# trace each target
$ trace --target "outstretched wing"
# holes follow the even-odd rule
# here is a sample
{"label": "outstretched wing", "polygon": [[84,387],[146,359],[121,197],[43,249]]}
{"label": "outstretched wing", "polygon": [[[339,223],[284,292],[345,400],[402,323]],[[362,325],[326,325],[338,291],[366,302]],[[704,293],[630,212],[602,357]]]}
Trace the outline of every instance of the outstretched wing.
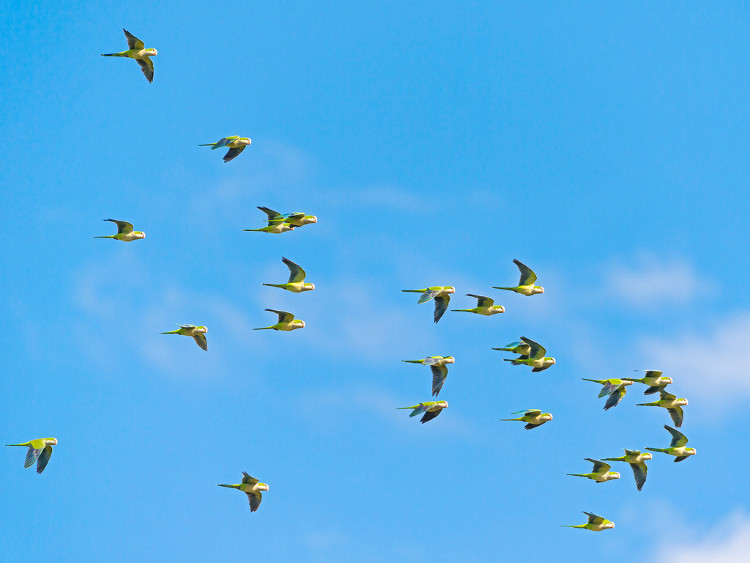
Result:
{"label": "outstretched wing", "polygon": [[610,394],[604,406],[604,410],[608,410],[618,404],[626,394],[626,387],[619,386]]}
{"label": "outstretched wing", "polygon": [[295,315],[289,312],[270,309],[265,310],[271,312],[278,314],[278,323],[286,323],[292,321]]}
{"label": "outstretched wing", "polygon": [[38,458],[36,471],[39,475],[43,472],[49,461],[52,453],[52,445],[47,445],[40,454]]}
{"label": "outstretched wing", "polygon": [[467,296],[472,297],[478,299],[477,307],[484,308],[493,306],[494,300],[491,298],[484,296],[472,294],[466,294]]}
{"label": "outstretched wing", "polygon": [[434,322],[437,323],[443,315],[447,309],[449,304],[450,299],[450,295],[441,295],[437,297],[436,296],[435,301]]}
{"label": "outstretched wing", "polygon": [[149,57],[140,58],[136,60],[145,76],[150,83],[153,81],[154,75],[154,67],[153,63]]}
{"label": "outstretched wing", "polygon": [[430,290],[428,289],[423,292],[418,301],[418,304],[424,303],[429,301],[433,299],[439,292],[438,290]]}
{"label": "outstretched wing", "polygon": [[437,409],[439,410],[431,411],[427,411],[421,419],[421,423],[424,423],[433,419],[439,415],[440,415],[443,409]]}
{"label": "outstretched wing", "polygon": [[432,395],[437,397],[441,390],[447,378],[448,372],[448,368],[444,365],[436,366],[438,365],[430,365],[433,377],[432,384]]}
{"label": "outstretched wing", "polygon": [[127,39],[129,49],[144,49],[145,45],[144,42],[139,39],[133,35],[123,28],[123,31]]}
{"label": "outstretched wing", "polygon": [[33,465],[37,461],[44,449],[44,446],[37,448],[36,449],[33,445],[29,445],[26,456],[24,464],[24,468],[27,468]]}
{"label": "outstretched wing", "polygon": [[645,483],[647,475],[647,465],[643,462],[638,463],[630,463],[631,468],[632,468],[637,488],[640,491]]}
{"label": "outstretched wing", "polygon": [[539,409],[528,409],[525,411],[519,411],[519,413],[512,413],[515,414],[523,413],[526,415],[532,416],[536,416],[540,415],[542,411]]}
{"label": "outstretched wing", "polygon": [[532,285],[537,279],[536,274],[527,266],[515,258],[514,261],[521,273],[519,284],[521,286],[528,285]]}
{"label": "outstretched wing", "polygon": [[306,273],[304,269],[297,264],[286,258],[282,257],[282,261],[286,264],[290,271],[290,275],[288,283],[294,283],[301,282],[306,278]]}
{"label": "outstretched wing", "polygon": [[530,353],[528,354],[531,359],[539,359],[545,357],[546,353],[546,349],[536,342],[527,338],[522,336],[520,339],[530,347]]}
{"label": "outstretched wing", "polygon": [[240,147],[234,148],[230,148],[223,158],[223,160],[225,163],[230,161],[237,157],[245,148],[245,145],[241,145]]}
{"label": "outstretched wing", "polygon": [[675,429],[665,424],[664,428],[669,431],[672,436],[672,440],[669,447],[681,447],[686,445],[688,441],[687,437],[683,434]]}
{"label": "outstretched wing", "polygon": [[248,497],[250,506],[251,512],[257,511],[261,503],[262,498],[262,494],[258,491],[259,492],[248,492],[246,493]]}
{"label": "outstretched wing", "polygon": [[683,418],[684,414],[683,410],[681,406],[677,406],[672,408],[667,409],[676,427],[679,428],[682,426]]}
{"label": "outstretched wing", "polygon": [[107,219],[104,221],[112,222],[116,224],[118,228],[118,234],[128,234],[132,233],[134,229],[133,225],[129,222],[111,219]]}
{"label": "outstretched wing", "polygon": [[243,471],[243,477],[241,482],[244,484],[249,484],[254,485],[259,482],[259,480],[251,476],[246,472]]}
{"label": "outstretched wing", "polygon": [[271,222],[277,223],[283,220],[283,216],[277,212],[266,207],[258,206],[258,209],[264,212],[268,216],[269,226],[271,225]]}
{"label": "outstretched wing", "polygon": [[181,323],[180,328],[189,330],[191,329],[195,329],[196,327],[196,325],[188,324],[182,324]]}
{"label": "outstretched wing", "polygon": [[588,517],[588,523],[590,524],[599,525],[603,523],[604,522],[604,518],[602,517],[589,512],[584,512]]}
{"label": "outstretched wing", "polygon": [[207,351],[207,340],[205,334],[201,333],[196,333],[193,337],[198,346],[205,351]]}
{"label": "outstretched wing", "polygon": [[585,458],[585,460],[590,462],[594,464],[592,472],[595,473],[601,473],[609,471],[611,465],[599,460],[597,460],[590,458]]}

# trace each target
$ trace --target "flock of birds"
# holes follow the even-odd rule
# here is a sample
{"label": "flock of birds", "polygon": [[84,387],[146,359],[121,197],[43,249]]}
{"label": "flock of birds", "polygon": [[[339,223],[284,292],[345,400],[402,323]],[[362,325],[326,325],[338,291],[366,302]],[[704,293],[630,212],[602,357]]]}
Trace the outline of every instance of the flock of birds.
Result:
{"label": "flock of birds", "polygon": [[[682,426],[684,413],[682,407],[689,403],[686,399],[677,397],[664,389],[673,381],[657,370],[647,370],[643,378],[597,379],[581,378],[602,385],[599,398],[607,397],[603,410],[608,410],[621,402],[627,392],[627,387],[637,382],[646,385],[645,395],[659,394],[659,400],[636,405],[661,407],[667,410],[677,428]],[[625,456],[599,459],[584,458],[594,465],[590,473],[571,473],[567,475],[586,478],[598,483],[619,479],[620,473],[612,471],[608,461],[628,463],[633,472],[637,489],[641,490],[647,478],[646,462],[652,459],[651,453],[625,449]],[[546,356],[545,347],[523,335],[520,340],[494,350],[512,353],[518,357],[504,359],[512,364],[530,366],[533,372],[540,372],[556,364],[555,358]],[[267,215],[267,226],[246,231],[279,234],[318,222],[315,216],[299,212],[282,214],[261,205],[260,210]],[[101,55],[131,58],[137,62],[149,82],[154,79],[154,65],[150,58],[157,55],[157,49],[146,49],[143,42],[123,28],[128,44],[128,51]],[[52,449],[58,442],[56,438],[42,438],[7,446],[27,447],[24,468],[36,465],[37,473],[42,474],[51,457]],[[434,301],[434,323],[438,322],[447,310],[455,288],[451,286],[435,286],[419,289],[407,289],[402,292],[420,293],[418,304]],[[437,398],[446,382],[449,365],[456,361],[453,356],[431,356],[405,362],[430,366],[432,377],[432,396]],[[297,293],[315,290],[315,284],[305,282],[306,272],[300,265],[286,258],[281,259],[291,272],[286,283],[266,283],[262,285]],[[247,495],[252,513],[261,505],[262,492],[270,490],[268,485],[244,472],[240,484],[221,484],[217,486],[238,489]],[[675,457],[676,463],[696,454],[696,449],[687,446],[688,438],[675,428],[665,425],[672,438],[669,446],[664,448],[644,448],[649,451],[666,453]],[[521,273],[518,286],[492,288],[529,296],[544,294],[544,288],[535,284],[537,276],[530,268],[518,260],[513,260]],[[215,149],[224,147],[229,149],[222,160],[230,162],[252,143],[250,137],[225,136],[215,143],[201,144]],[[449,403],[444,400],[422,402],[398,409],[411,410],[410,417],[422,415],[421,422],[425,423],[439,416]],[[305,328],[305,322],[286,311],[265,309],[279,317],[277,323],[252,330],[290,331]],[[520,416],[501,420],[524,422],[527,430],[537,428],[553,419],[552,415],[537,408],[514,412]],[[477,307],[452,310],[486,316],[504,313],[506,309],[489,297],[475,294],[466,295],[477,300]],[[134,230],[133,223],[112,219],[104,219],[117,225],[117,234],[97,237],[127,242],[145,239],[146,233]],[[185,324],[175,330],[163,332],[191,337],[202,350],[208,351],[206,326]],[[613,522],[590,512],[584,512],[589,520],[584,524],[565,526],[596,531],[614,528]]]}

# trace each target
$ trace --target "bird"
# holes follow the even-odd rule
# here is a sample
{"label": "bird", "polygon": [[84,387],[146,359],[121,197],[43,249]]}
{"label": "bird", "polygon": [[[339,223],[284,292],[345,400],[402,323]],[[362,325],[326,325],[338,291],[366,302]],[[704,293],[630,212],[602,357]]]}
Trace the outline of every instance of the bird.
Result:
{"label": "bird", "polygon": [[286,258],[282,257],[283,264],[286,264],[290,271],[290,276],[288,282],[284,284],[273,284],[263,283],[262,285],[284,289],[296,293],[300,293],[306,291],[310,291],[315,289],[315,285],[311,283],[305,283],[304,280],[306,276],[305,270],[297,264]]}
{"label": "bird", "polygon": [[421,419],[421,423],[425,423],[437,417],[442,411],[449,406],[447,401],[442,400],[438,401],[423,402],[416,405],[405,407],[400,407],[396,410],[413,409],[409,416],[410,418],[424,413],[423,417]]}
{"label": "bird", "polygon": [[144,239],[147,235],[141,231],[134,231],[133,224],[123,221],[111,219],[105,219],[104,222],[111,222],[116,224],[118,228],[118,232],[116,235],[106,236],[97,236],[92,238],[105,239],[114,239],[126,242],[130,242],[135,240]]}
{"label": "bird", "polygon": [[588,516],[588,521],[586,524],[561,526],[563,527],[580,528],[598,532],[607,529],[611,529],[615,527],[615,523],[602,517],[589,512],[582,512]]}
{"label": "bird", "polygon": [[666,453],[675,457],[674,462],[680,462],[697,453],[695,448],[686,447],[688,440],[685,435],[673,428],[664,424],[664,428],[669,431],[672,436],[671,442],[669,448],[651,448],[647,447],[646,450]]}
{"label": "bird", "polygon": [[635,406],[655,406],[665,408],[671,416],[672,420],[677,428],[681,427],[683,420],[683,411],[682,406],[686,406],[688,404],[688,400],[684,398],[678,398],[674,395],[667,392],[663,389],[659,390],[660,400],[648,403],[638,404]]}
{"label": "bird", "polygon": [[258,328],[254,328],[253,330],[266,330],[268,329],[286,331],[291,331],[297,329],[305,328],[305,322],[299,319],[295,319],[294,314],[284,311],[269,309],[264,310],[278,314],[278,323],[271,326]]}
{"label": "bird", "polygon": [[282,215],[276,213],[276,212],[264,207],[257,207],[268,215],[268,223],[266,227],[255,229],[244,229],[244,231],[249,232],[257,231],[258,232],[266,232],[274,234],[278,234],[294,230],[296,226],[291,224],[284,219]]}
{"label": "bird", "polygon": [[519,414],[523,413],[521,417],[509,419],[500,419],[500,421],[519,421],[526,422],[525,429],[533,429],[553,419],[552,413],[542,413],[542,411],[538,409],[528,409],[524,411],[517,411],[510,414]]}
{"label": "bird", "polygon": [[627,379],[608,379],[600,380],[581,378],[582,380],[595,382],[603,386],[598,396],[600,398],[609,395],[604,407],[604,410],[608,410],[618,404],[625,395],[627,391],[626,387],[632,385],[634,381]]}
{"label": "bird", "polygon": [[612,466],[602,461],[589,458],[583,458],[587,461],[593,463],[593,468],[591,473],[583,474],[566,474],[572,476],[584,477],[595,481],[599,483],[605,482],[611,480],[619,479],[621,475],[617,472],[609,471]]}
{"label": "bird", "polygon": [[662,371],[654,370],[641,370],[646,372],[644,378],[626,378],[632,381],[642,383],[649,387],[644,391],[644,395],[648,395],[653,394],[672,383],[672,378],[662,376]]}
{"label": "bird", "polygon": [[106,54],[100,56],[106,56],[125,57],[135,59],[150,84],[153,80],[154,76],[154,65],[150,58],[157,55],[157,50],[152,48],[146,49],[143,41],[134,36],[123,28],[123,31],[127,39],[128,46],[128,50],[122,52]]}
{"label": "bird", "polygon": [[24,464],[24,468],[28,468],[37,462],[37,473],[41,475],[48,463],[52,453],[52,446],[57,445],[58,441],[55,437],[50,438],[43,438],[32,440],[28,442],[16,444],[6,444],[6,446],[27,446],[28,448]]}
{"label": "bird", "polygon": [[178,330],[164,332],[160,334],[175,334],[188,336],[193,338],[198,346],[203,350],[207,352],[207,342],[205,334],[208,329],[204,326],[198,326],[190,324],[180,325]]}
{"label": "bird", "polygon": [[294,212],[285,214],[281,214],[264,206],[257,206],[260,210],[267,214],[269,222],[285,222],[294,228],[300,227],[309,224],[317,223],[317,216],[306,214],[302,212]]}
{"label": "bird", "polygon": [[441,390],[444,384],[448,374],[448,369],[446,364],[456,363],[454,357],[450,356],[432,356],[419,360],[402,360],[403,362],[416,364],[429,365],[431,369],[433,377],[432,386],[432,395],[437,397]]}
{"label": "bird", "polygon": [[521,356],[520,358],[510,359],[505,358],[504,361],[512,362],[512,365],[527,365],[533,367],[532,372],[539,372],[549,368],[556,363],[555,358],[549,357],[545,357],[546,349],[536,342],[522,336],[520,340],[530,346],[528,357]]}
{"label": "bird", "polygon": [[518,354],[527,358],[530,352],[531,348],[528,343],[516,341],[508,344],[504,347],[491,349],[501,351],[506,351],[510,352],[514,354]]}
{"label": "bird", "polygon": [[647,476],[647,468],[645,461],[652,460],[652,454],[647,452],[643,453],[638,450],[634,450],[624,449],[625,455],[620,457],[612,458],[603,458],[604,461],[619,461],[628,463],[632,469],[637,488],[640,492],[644,486]]}
{"label": "bird", "polygon": [[513,262],[514,262],[520,271],[521,274],[518,286],[512,287],[497,287],[493,286],[493,289],[508,290],[527,296],[544,293],[544,287],[533,285],[537,279],[537,275],[527,266],[515,258]]}
{"label": "bird", "polygon": [[486,316],[491,316],[496,314],[505,313],[505,307],[498,305],[494,305],[494,300],[488,297],[474,294],[466,294],[467,296],[475,298],[478,300],[476,308],[466,309],[456,309],[451,311],[460,312],[468,312]]}
{"label": "bird", "polygon": [[259,482],[259,480],[251,476],[246,472],[243,471],[243,476],[241,484],[218,484],[217,486],[236,489],[240,490],[246,493],[248,497],[251,512],[257,511],[262,501],[262,495],[261,491],[269,491],[269,486],[265,483]]}
{"label": "bird", "polygon": [[451,286],[434,286],[428,288],[412,290],[402,290],[402,292],[413,292],[422,294],[418,300],[418,304],[428,302],[434,298],[435,302],[434,321],[436,324],[447,310],[450,300],[450,294],[455,293],[455,288]]}
{"label": "bird", "polygon": [[251,139],[247,137],[240,137],[236,135],[225,137],[214,143],[200,144],[197,146],[210,146],[213,150],[224,147],[228,147],[229,149],[222,160],[226,163],[237,157],[245,148],[251,144]]}

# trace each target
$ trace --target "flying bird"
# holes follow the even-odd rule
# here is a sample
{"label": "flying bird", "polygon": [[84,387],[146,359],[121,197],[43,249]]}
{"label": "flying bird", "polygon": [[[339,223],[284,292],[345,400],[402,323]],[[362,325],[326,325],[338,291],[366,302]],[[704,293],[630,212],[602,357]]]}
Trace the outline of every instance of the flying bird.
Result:
{"label": "flying bird", "polygon": [[641,383],[646,385],[649,387],[644,391],[644,395],[648,395],[653,394],[663,389],[668,385],[672,383],[672,378],[662,376],[662,371],[654,370],[641,370],[646,372],[644,378],[626,378],[632,381]]}
{"label": "flying bird", "polygon": [[423,289],[409,290],[402,290],[402,292],[413,292],[422,294],[418,300],[418,304],[424,303],[434,299],[435,303],[434,322],[437,323],[447,309],[450,301],[450,294],[455,293],[455,289],[450,286],[435,286]]}
{"label": "flying bird", "polygon": [[624,449],[625,455],[620,457],[612,458],[602,458],[606,461],[618,461],[625,462],[629,464],[633,472],[637,488],[638,491],[642,490],[647,477],[647,468],[645,461],[652,460],[652,454],[647,452],[643,453],[638,450],[632,450]]}
{"label": "flying bird", "polygon": [[251,139],[246,137],[240,137],[237,135],[225,137],[214,143],[200,144],[197,146],[210,146],[213,150],[224,147],[230,148],[223,158],[223,162],[227,163],[237,157],[245,148],[251,144]]}
{"label": "flying bird", "polygon": [[310,224],[317,223],[317,216],[306,214],[302,212],[295,212],[284,214],[279,213],[266,207],[260,206],[258,208],[268,216],[269,225],[272,223],[284,222],[295,228],[304,226]]}
{"label": "flying bird", "polygon": [[135,59],[141,68],[142,72],[150,83],[153,81],[154,73],[154,65],[150,58],[157,55],[157,50],[152,48],[146,49],[143,41],[134,36],[123,28],[123,31],[127,39],[128,46],[128,50],[122,52],[107,54],[103,54],[100,56],[106,56],[125,57]]}
{"label": "flying bird", "polygon": [[526,422],[525,429],[533,429],[553,419],[552,413],[542,413],[542,411],[538,409],[529,409],[524,411],[517,411],[510,414],[522,414],[521,417],[509,419],[499,419],[502,421],[519,421]]}
{"label": "flying bird", "polygon": [[662,389],[659,392],[661,398],[657,401],[641,404],[636,404],[636,406],[655,406],[665,408],[671,416],[672,420],[677,428],[681,427],[683,420],[683,411],[682,406],[686,406],[688,404],[688,400],[684,398],[678,398],[674,395],[669,393]]}
{"label": "flying bird", "polygon": [[508,290],[527,296],[544,293],[544,287],[533,285],[537,279],[537,275],[527,266],[514,258],[514,262],[520,271],[521,274],[518,286],[512,287],[497,287],[493,286],[493,289]]}
{"label": "flying bird", "polygon": [[192,337],[198,346],[205,351],[207,351],[207,342],[205,334],[208,329],[204,326],[198,326],[190,324],[180,325],[178,330],[164,332],[160,334],[177,334]]}
{"label": "flying bird", "polygon": [[243,471],[243,476],[241,484],[218,484],[217,486],[241,490],[247,494],[250,506],[251,512],[257,511],[262,501],[262,495],[261,491],[269,491],[269,486],[268,485],[251,476],[246,472]]}
{"label": "flying bird", "polygon": [[611,529],[616,526],[613,522],[602,517],[589,512],[582,512],[588,516],[588,521],[586,524],[578,525],[568,525],[562,527],[580,528],[598,532],[607,529]]}
{"label": "flying bird", "polygon": [[433,377],[432,386],[432,395],[437,397],[444,384],[448,374],[448,369],[446,364],[451,364],[455,362],[454,357],[450,356],[433,356],[418,360],[402,360],[403,362],[416,364],[429,365],[431,369]]}
{"label": "flying bird", "polygon": [[692,448],[686,447],[688,440],[685,435],[673,428],[664,424],[664,428],[669,431],[672,436],[671,442],[669,448],[651,448],[647,447],[646,449],[650,451],[666,453],[675,457],[674,462],[680,462],[697,453],[696,449]]}
{"label": "flying bird", "polygon": [[591,473],[581,474],[567,474],[567,475],[587,478],[599,483],[605,482],[611,480],[619,479],[621,475],[617,472],[609,471],[612,466],[602,461],[589,458],[583,458],[587,461],[593,463],[593,468]]}
{"label": "flying bird", "polygon": [[37,464],[37,473],[41,475],[48,463],[52,453],[52,447],[58,443],[57,438],[44,438],[32,440],[28,442],[16,444],[6,444],[6,446],[27,446],[28,448],[25,459],[24,468],[28,468],[35,463]]}
{"label": "flying bird", "polygon": [[278,323],[267,327],[255,328],[252,330],[266,330],[270,329],[272,330],[291,331],[297,329],[305,328],[305,322],[299,319],[295,319],[294,314],[284,311],[269,309],[264,310],[278,314]]}
{"label": "flying bird", "polygon": [[286,258],[282,257],[283,264],[286,264],[290,271],[290,276],[288,282],[284,284],[271,284],[265,283],[261,285],[284,289],[296,293],[313,290],[315,289],[315,285],[311,283],[305,283],[304,280],[306,276],[305,270],[297,264]]}
{"label": "flying bird", "polygon": [[504,361],[512,362],[512,365],[527,365],[533,367],[532,372],[540,372],[550,367],[556,363],[555,358],[545,356],[546,352],[546,349],[536,342],[524,337],[520,337],[522,341],[530,347],[528,357],[521,356],[521,357],[513,359],[504,359]]}
{"label": "flying bird", "polygon": [[627,379],[610,379],[598,380],[585,378],[581,378],[582,380],[594,382],[603,386],[598,396],[600,398],[609,395],[604,407],[604,410],[608,410],[618,404],[625,395],[627,391],[626,387],[632,385],[634,381]]}
{"label": "flying bird", "polygon": [[528,359],[531,348],[528,343],[516,341],[508,344],[504,347],[498,348],[491,348],[494,350],[511,352],[511,353],[520,355],[526,357],[522,359]]}
{"label": "flying bird", "polygon": [[105,219],[104,222],[111,222],[116,224],[118,228],[118,232],[116,235],[106,236],[97,236],[92,238],[106,239],[107,238],[114,239],[126,242],[130,242],[136,240],[145,238],[146,234],[141,231],[134,231],[133,225],[129,222],[111,219]]}
{"label": "flying bird", "polygon": [[505,307],[498,305],[494,305],[494,300],[488,297],[474,294],[466,294],[467,296],[475,298],[478,300],[476,308],[464,309],[457,309],[451,311],[462,312],[468,312],[486,316],[489,316],[506,312],[505,311]]}
{"label": "flying bird", "polygon": [[396,408],[398,410],[413,409],[409,416],[413,417],[423,413],[424,415],[421,419],[421,423],[425,423],[437,417],[442,411],[444,409],[448,407],[448,401],[431,401],[429,402],[423,402],[413,406]]}

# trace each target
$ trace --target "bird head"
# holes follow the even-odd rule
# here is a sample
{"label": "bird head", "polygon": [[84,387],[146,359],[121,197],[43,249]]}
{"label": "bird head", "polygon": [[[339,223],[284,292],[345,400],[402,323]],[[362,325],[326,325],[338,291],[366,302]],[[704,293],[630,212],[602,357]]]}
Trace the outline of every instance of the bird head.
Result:
{"label": "bird head", "polygon": [[444,357],[444,363],[455,363],[455,358],[451,356],[448,356]]}
{"label": "bird head", "polygon": [[633,381],[628,379],[623,379],[625,380],[621,380],[619,384],[622,386],[628,386],[633,384],[634,383]]}
{"label": "bird head", "polygon": [[451,286],[445,288],[445,293],[447,293],[451,294],[455,293],[455,288]]}
{"label": "bird head", "polygon": [[144,232],[138,231],[134,233],[138,239],[144,239],[146,238],[146,234]]}
{"label": "bird head", "polygon": [[504,306],[500,306],[500,305],[494,307],[495,311],[496,311],[499,313],[504,313],[505,311],[505,310]]}
{"label": "bird head", "polygon": [[552,365],[556,364],[556,362],[555,358],[550,358],[552,357],[546,359],[550,360]]}
{"label": "bird head", "polygon": [[145,50],[145,55],[148,56],[157,56],[158,52],[157,53],[157,49],[151,48]]}
{"label": "bird head", "polygon": [[49,438],[45,440],[45,441],[47,445],[57,445],[58,441],[56,438]]}
{"label": "bird head", "polygon": [[437,404],[443,408],[447,408],[448,406],[448,402],[446,401],[439,401]]}
{"label": "bird head", "polygon": [[317,217],[313,215],[305,215],[306,216],[302,219],[306,222],[309,223],[317,223]]}
{"label": "bird head", "polygon": [[544,413],[541,417],[541,419],[546,421],[550,421],[553,419],[553,415],[550,413]]}
{"label": "bird head", "polygon": [[238,140],[245,145],[250,145],[252,141],[251,140],[250,138],[242,138]]}
{"label": "bird head", "polygon": [[620,473],[618,472],[609,472],[610,479],[619,479],[620,477]]}
{"label": "bird head", "polygon": [[306,283],[304,286],[305,290],[313,290],[315,289],[315,285],[312,283]]}
{"label": "bird head", "polygon": [[544,288],[540,286],[534,286],[534,293],[536,294],[540,294],[544,293]]}
{"label": "bird head", "polygon": [[294,323],[295,325],[301,327],[299,328],[304,328],[305,326],[305,322],[301,320],[295,320]]}
{"label": "bird head", "polygon": [[677,405],[680,406],[684,406],[688,405],[688,400],[684,398],[680,398],[675,401],[676,406]]}
{"label": "bird head", "polygon": [[685,448],[685,452],[690,455],[695,455],[697,452],[698,451],[694,448]]}
{"label": "bird head", "polygon": [[661,377],[660,379],[662,384],[672,384],[672,378],[668,377]]}
{"label": "bird head", "polygon": [[269,486],[267,484],[260,482],[258,483],[257,484],[257,488],[260,490],[267,491],[269,490]]}
{"label": "bird head", "polygon": [[653,456],[651,453],[647,452],[646,453],[642,453],[640,456],[642,460],[650,460],[654,457]]}
{"label": "bird head", "polygon": [[194,329],[194,332],[201,333],[207,333],[207,328],[204,326],[199,326]]}
{"label": "bird head", "polygon": [[613,529],[615,526],[614,522],[608,521],[607,522],[603,524],[603,528],[606,528]]}

